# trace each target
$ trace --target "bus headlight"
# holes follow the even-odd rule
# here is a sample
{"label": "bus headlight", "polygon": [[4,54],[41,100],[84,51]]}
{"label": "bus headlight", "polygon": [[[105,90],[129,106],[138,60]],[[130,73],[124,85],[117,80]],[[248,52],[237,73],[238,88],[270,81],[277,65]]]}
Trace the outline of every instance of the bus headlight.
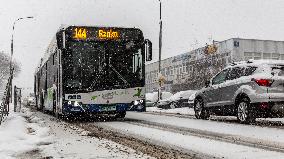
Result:
{"label": "bus headlight", "polygon": [[68,105],[76,107],[78,107],[82,106],[82,103],[77,101],[68,101]]}
{"label": "bus headlight", "polygon": [[81,106],[81,103],[77,101],[75,101],[74,104],[75,107]]}
{"label": "bus headlight", "polygon": [[134,102],[134,105],[138,105],[139,103],[136,99]]}
{"label": "bus headlight", "polygon": [[143,100],[135,100],[133,104],[135,105],[139,105],[143,103],[145,101]]}

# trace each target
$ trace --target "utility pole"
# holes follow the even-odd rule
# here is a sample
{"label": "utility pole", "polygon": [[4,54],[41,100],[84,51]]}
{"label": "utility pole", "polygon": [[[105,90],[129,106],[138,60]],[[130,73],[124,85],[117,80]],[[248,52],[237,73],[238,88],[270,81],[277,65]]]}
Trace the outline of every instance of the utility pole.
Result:
{"label": "utility pole", "polygon": [[[159,29],[160,27],[159,34],[159,60],[158,73],[158,77],[159,79],[161,75],[162,77],[161,72],[161,60],[162,44],[162,4],[161,0],[159,0],[159,7],[160,5],[159,10],[160,15],[159,18]],[[158,96],[158,100],[160,100],[162,96],[161,87],[161,82],[160,82],[159,83]],[[160,81],[160,78],[159,80]]]}

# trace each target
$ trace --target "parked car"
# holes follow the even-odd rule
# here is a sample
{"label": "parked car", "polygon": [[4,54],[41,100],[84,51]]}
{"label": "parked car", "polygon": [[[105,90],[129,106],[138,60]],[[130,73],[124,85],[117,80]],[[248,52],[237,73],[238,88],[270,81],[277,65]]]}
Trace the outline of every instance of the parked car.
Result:
{"label": "parked car", "polygon": [[171,97],[170,98],[170,108],[172,109],[174,108],[189,107],[189,105],[188,100],[191,95],[197,92],[195,91],[197,90],[188,90],[186,91],[181,91],[176,93]]}
{"label": "parked car", "polygon": [[135,100],[137,101],[133,101],[130,105],[128,109],[128,111],[132,111],[145,112],[146,110],[145,103],[144,105],[144,100]]}
{"label": "parked car", "polygon": [[150,100],[146,100],[146,107],[152,107],[156,106],[157,102],[154,102]]}
{"label": "parked car", "polygon": [[194,101],[197,91],[194,92],[194,93],[189,96],[188,101],[188,106],[189,108],[193,108],[194,106]]}
{"label": "parked car", "polygon": [[154,93],[146,93],[146,107],[153,107],[155,104],[157,100],[155,100],[153,99]]}
{"label": "parked car", "polygon": [[206,119],[213,113],[217,115],[235,115],[241,123],[248,123],[252,122],[259,117],[280,117],[284,116],[284,61],[276,60],[249,60],[251,61],[234,63],[224,69],[212,78],[210,81],[206,82],[205,87],[197,92],[194,103],[194,109],[196,118],[201,119]]}
{"label": "parked car", "polygon": [[[158,92],[154,92],[152,93],[146,93],[146,107],[150,107],[157,106],[158,100]],[[172,96],[173,94],[169,92],[162,92],[162,100],[165,99],[166,99]]]}
{"label": "parked car", "polygon": [[[141,112],[146,111],[146,107],[153,107],[157,105],[158,96],[158,92],[155,92],[151,93],[146,93],[146,101],[143,100],[133,101],[130,105],[128,109],[128,111],[137,111]],[[169,92],[162,92],[162,98],[167,98],[173,95]],[[147,103],[144,103],[145,102]]]}
{"label": "parked car", "polygon": [[192,94],[196,92],[196,90],[188,90],[186,91],[181,91],[176,93],[170,97],[166,99],[159,101],[157,105],[158,105],[159,108],[167,109],[171,109],[185,107],[189,107],[188,99]]}
{"label": "parked car", "polygon": [[164,109],[170,109],[170,101],[168,97],[167,99],[163,99],[158,101],[156,106],[159,108]]}

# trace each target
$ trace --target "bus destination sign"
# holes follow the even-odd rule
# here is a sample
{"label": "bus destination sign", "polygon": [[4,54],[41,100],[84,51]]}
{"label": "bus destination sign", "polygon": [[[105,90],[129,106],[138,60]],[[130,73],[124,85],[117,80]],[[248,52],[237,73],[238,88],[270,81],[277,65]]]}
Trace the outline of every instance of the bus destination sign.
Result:
{"label": "bus destination sign", "polygon": [[74,39],[78,39],[85,40],[87,39],[87,32],[86,28],[75,28],[74,30],[73,37]]}
{"label": "bus destination sign", "polygon": [[99,29],[98,34],[98,38],[101,39],[118,39],[119,38],[119,34],[118,31],[114,31],[111,29],[107,30],[101,29]]}
{"label": "bus destination sign", "polygon": [[95,39],[106,40],[116,40],[120,38],[120,33],[117,31],[112,29],[100,28],[97,30],[95,30],[87,28],[81,28],[77,27],[73,29],[73,39],[80,40],[89,40],[95,38]]}

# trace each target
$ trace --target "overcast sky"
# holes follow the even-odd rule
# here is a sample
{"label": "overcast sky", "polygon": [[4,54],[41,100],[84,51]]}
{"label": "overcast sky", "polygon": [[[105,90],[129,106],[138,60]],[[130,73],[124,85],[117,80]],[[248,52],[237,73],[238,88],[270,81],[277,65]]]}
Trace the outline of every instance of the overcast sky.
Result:
{"label": "overcast sky", "polygon": [[[159,10],[159,4],[158,0],[0,0],[0,49],[10,54],[10,45],[13,22],[19,17],[34,16],[35,18],[18,21],[15,27],[14,46],[14,56],[22,65],[22,71],[15,83],[22,87],[33,87],[33,74],[36,66],[53,36],[61,24],[75,24],[138,27],[144,32],[145,38],[149,38],[153,43],[154,62],[158,59]],[[214,40],[220,41],[234,37],[259,39],[284,40],[284,1],[280,0],[175,0],[162,0],[163,22],[163,43],[162,58],[165,58],[183,53],[199,47]]]}

